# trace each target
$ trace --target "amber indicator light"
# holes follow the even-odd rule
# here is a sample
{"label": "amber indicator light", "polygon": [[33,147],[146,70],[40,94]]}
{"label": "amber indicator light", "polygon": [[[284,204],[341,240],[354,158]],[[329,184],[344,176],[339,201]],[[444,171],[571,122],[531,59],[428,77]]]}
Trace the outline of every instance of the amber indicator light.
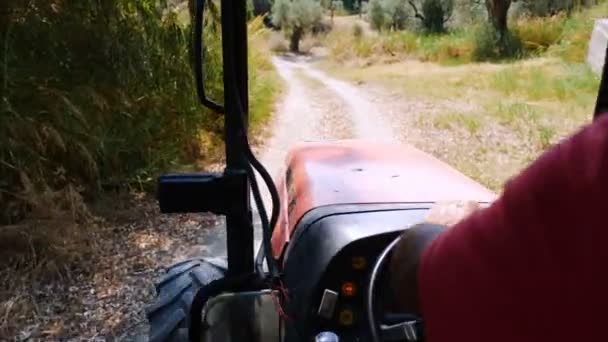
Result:
{"label": "amber indicator light", "polygon": [[366,268],[367,264],[367,260],[363,257],[359,256],[354,256],[356,257],[352,257],[351,261],[351,265],[353,269],[358,270],[362,270]]}
{"label": "amber indicator light", "polygon": [[342,285],[341,290],[342,295],[346,296],[347,297],[351,297],[355,296],[356,292],[357,289],[355,284],[351,282],[347,282]]}
{"label": "amber indicator light", "polygon": [[343,309],[339,314],[339,323],[342,325],[349,326],[353,324],[354,320],[354,314],[352,310],[348,309]]}

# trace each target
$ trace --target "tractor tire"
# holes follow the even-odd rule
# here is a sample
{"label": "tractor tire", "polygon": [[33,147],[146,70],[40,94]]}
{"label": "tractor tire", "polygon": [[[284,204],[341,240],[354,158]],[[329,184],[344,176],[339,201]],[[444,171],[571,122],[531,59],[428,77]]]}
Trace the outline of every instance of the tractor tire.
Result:
{"label": "tractor tire", "polygon": [[193,298],[198,289],[208,284],[212,281],[223,277],[227,270],[225,259],[220,259],[195,258],[174,264],[168,268],[166,274],[156,285],[157,298],[155,302],[145,310],[150,327],[149,336],[149,342],[189,342],[188,332],[190,324],[190,312]]}

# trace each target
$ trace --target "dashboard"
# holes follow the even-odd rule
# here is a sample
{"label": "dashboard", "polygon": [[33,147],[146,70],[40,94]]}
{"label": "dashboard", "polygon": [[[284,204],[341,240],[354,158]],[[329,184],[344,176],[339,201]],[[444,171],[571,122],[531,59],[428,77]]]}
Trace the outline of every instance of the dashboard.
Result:
{"label": "dashboard", "polygon": [[[289,299],[285,304],[284,309],[289,318],[284,321],[284,333],[282,341],[311,341],[320,332],[335,332],[341,341],[371,341],[371,334],[367,314],[367,294],[371,274],[378,258],[384,250],[406,228],[423,221],[429,207],[428,203],[391,204],[370,204],[338,205],[315,208],[309,212],[300,220],[294,233],[285,250],[283,262],[283,283],[289,294]],[[389,316],[395,311],[393,293],[389,286],[388,272],[380,271],[377,279],[374,317],[376,321],[389,322],[393,320]]]}
{"label": "dashboard", "polygon": [[[315,300],[318,305],[316,331],[332,331],[337,333],[342,341],[366,341],[370,340],[369,331],[369,326],[366,308],[366,298],[371,273],[378,257],[385,248],[397,237],[399,233],[389,233],[370,237],[354,242],[346,247],[334,257],[322,278]],[[387,272],[381,272],[379,282],[380,287],[376,301],[379,305],[377,315],[385,316],[393,316],[398,312],[390,285]]]}

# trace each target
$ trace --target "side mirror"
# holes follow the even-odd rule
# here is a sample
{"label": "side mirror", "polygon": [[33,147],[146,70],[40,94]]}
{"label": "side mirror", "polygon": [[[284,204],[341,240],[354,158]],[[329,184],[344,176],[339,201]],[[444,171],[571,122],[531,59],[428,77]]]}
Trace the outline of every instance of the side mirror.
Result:
{"label": "side mirror", "polygon": [[194,69],[197,92],[201,104],[210,109],[223,114],[225,111],[224,107],[211,99],[205,94],[205,88],[203,70],[203,65],[204,61],[203,54],[203,26],[204,12],[205,0],[196,0],[196,5],[194,19],[193,41],[194,63]]}

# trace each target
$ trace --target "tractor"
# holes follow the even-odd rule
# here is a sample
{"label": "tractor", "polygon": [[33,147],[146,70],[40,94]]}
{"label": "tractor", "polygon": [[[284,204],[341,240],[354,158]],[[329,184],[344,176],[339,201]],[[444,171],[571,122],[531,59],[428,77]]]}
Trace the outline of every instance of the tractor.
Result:
{"label": "tractor", "polygon": [[[226,166],[222,174],[167,174],[158,179],[158,201],[162,213],[194,213],[209,212],[226,217],[226,258],[195,258],[172,265],[156,286],[158,297],[147,309],[151,341],[424,341],[423,318],[396,308],[387,268],[392,249],[403,231],[423,221],[433,204],[440,201],[467,200],[489,205],[497,195],[432,156],[408,146],[355,140],[303,144],[292,149],[286,159],[285,167],[275,182],[252,152],[247,138],[248,106],[246,0],[226,0],[221,3],[224,81],[224,104],[210,100],[205,92],[202,31],[205,0],[196,3],[193,27],[194,72],[199,98],[203,105],[224,114]],[[605,67],[595,113],[608,112],[608,87]],[[252,197],[260,219],[263,238],[259,250],[255,253]],[[262,195],[262,182],[270,194],[272,207],[267,213]]]}

